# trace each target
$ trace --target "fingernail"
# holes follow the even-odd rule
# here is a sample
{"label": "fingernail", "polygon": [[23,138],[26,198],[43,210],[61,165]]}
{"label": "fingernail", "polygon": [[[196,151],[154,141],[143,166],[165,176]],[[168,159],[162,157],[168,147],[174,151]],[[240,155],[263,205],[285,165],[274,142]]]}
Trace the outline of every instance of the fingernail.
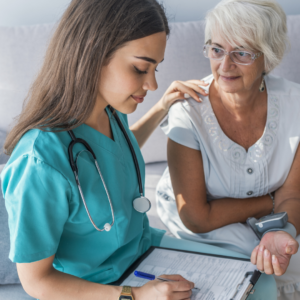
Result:
{"label": "fingernail", "polygon": [[184,98],[190,98],[190,95],[187,93],[185,93],[184,96]]}
{"label": "fingernail", "polygon": [[274,255],[272,255],[272,262],[275,263],[276,263],[276,256]]}
{"label": "fingernail", "polygon": [[268,250],[266,249],[265,248],[264,255],[265,257],[269,257],[270,254]]}
{"label": "fingernail", "polygon": [[262,251],[264,250],[264,246],[262,244],[259,249],[259,251],[263,252]]}
{"label": "fingernail", "polygon": [[287,254],[288,252],[288,254],[292,252],[292,248],[291,247],[287,247],[286,252]]}
{"label": "fingernail", "polygon": [[203,99],[199,98],[198,98],[200,102],[203,102]]}

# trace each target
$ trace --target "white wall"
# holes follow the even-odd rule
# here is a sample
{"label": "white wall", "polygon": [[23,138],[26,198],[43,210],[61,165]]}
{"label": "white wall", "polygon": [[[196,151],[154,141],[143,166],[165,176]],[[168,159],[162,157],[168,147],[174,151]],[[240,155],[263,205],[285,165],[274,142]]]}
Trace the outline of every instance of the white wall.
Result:
{"label": "white wall", "polygon": [[51,23],[57,21],[70,2],[70,0],[0,0],[0,26],[9,26],[30,25],[46,23]]}
{"label": "white wall", "polygon": [[[213,8],[220,0],[158,0],[164,3],[167,9],[167,13],[170,17],[170,21],[180,22],[189,21],[199,20],[203,20],[207,11],[208,10]],[[284,10],[286,14],[300,14],[300,0],[276,0],[281,5]]]}
{"label": "white wall", "polygon": [[[57,21],[71,0],[0,0],[0,26],[8,26],[29,25],[54,22]],[[200,20],[204,19],[206,11],[215,6],[220,1],[218,0],[158,0],[165,3],[170,21],[176,22]],[[277,0],[281,5],[287,14],[300,14],[300,0]]]}

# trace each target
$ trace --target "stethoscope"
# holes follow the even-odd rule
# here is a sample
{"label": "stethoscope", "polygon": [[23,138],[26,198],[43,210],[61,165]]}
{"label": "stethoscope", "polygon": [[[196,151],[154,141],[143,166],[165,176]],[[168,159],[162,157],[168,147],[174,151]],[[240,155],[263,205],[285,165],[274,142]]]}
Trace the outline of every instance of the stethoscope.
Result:
{"label": "stethoscope", "polygon": [[[99,166],[95,155],[92,149],[88,143],[84,139],[76,138],[72,130],[68,131],[72,139],[72,141],[69,145],[68,149],[70,164],[73,171],[80,195],[89,218],[91,222],[97,231],[110,231],[115,221],[114,211],[110,195],[109,193]],[[81,186],[78,174],[78,170],[77,161],[81,153],[87,152],[93,157],[95,165],[100,176],[102,182],[109,201],[112,217],[112,222],[104,225],[103,229],[99,229],[94,222],[90,214]],[[137,158],[134,149],[126,131],[120,119],[114,109],[110,106],[108,106],[112,114],[116,120],[120,128],[123,133],[128,144],[133,158],[138,179],[139,189],[141,196],[133,200],[133,206],[136,211],[141,213],[145,213],[150,210],[151,206],[151,202],[144,196],[141,175],[140,170]],[[73,156],[73,146],[78,143],[84,145],[86,149],[81,151],[77,154],[75,162]]]}

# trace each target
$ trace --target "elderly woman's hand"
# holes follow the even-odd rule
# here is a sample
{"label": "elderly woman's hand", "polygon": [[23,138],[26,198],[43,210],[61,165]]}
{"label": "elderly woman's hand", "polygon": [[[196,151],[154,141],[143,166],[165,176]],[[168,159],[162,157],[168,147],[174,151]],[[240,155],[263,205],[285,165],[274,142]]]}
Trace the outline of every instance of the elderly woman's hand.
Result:
{"label": "elderly woman's hand", "polygon": [[172,104],[173,104],[179,100],[180,100],[191,97],[197,101],[198,102],[202,102],[202,101],[197,94],[198,93],[204,96],[205,96],[209,95],[199,86],[207,86],[208,84],[201,80],[191,80],[187,81],[174,81],[166,91],[163,96],[159,101],[165,111],[168,111]]}
{"label": "elderly woman's hand", "polygon": [[280,276],[284,274],[289,264],[291,256],[297,253],[299,246],[298,242],[289,234],[283,231],[275,231],[273,232],[269,232],[265,234],[260,243],[253,251],[251,257],[251,262],[256,265],[259,270],[263,271],[267,274],[274,274]]}

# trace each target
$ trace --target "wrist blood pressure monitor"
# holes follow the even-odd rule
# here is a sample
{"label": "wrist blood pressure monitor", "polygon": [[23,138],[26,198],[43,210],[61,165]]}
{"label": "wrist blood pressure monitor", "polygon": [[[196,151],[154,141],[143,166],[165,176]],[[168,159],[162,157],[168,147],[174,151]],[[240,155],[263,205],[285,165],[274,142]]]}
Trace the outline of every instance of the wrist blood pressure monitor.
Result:
{"label": "wrist blood pressure monitor", "polygon": [[253,217],[247,219],[247,223],[253,231],[258,238],[258,240],[262,238],[265,233],[272,231],[281,231],[279,230],[285,231],[292,235],[294,238],[296,234],[296,232],[295,228],[292,224],[288,223],[288,216],[287,212],[280,212],[282,213],[278,213],[265,216],[257,220],[257,219]]}
{"label": "wrist blood pressure monitor", "polygon": [[263,233],[267,230],[274,228],[282,228],[286,225],[288,220],[288,216],[286,212],[281,212],[283,213],[278,213],[270,215],[265,216],[259,219],[255,224],[256,227],[259,232]]}

